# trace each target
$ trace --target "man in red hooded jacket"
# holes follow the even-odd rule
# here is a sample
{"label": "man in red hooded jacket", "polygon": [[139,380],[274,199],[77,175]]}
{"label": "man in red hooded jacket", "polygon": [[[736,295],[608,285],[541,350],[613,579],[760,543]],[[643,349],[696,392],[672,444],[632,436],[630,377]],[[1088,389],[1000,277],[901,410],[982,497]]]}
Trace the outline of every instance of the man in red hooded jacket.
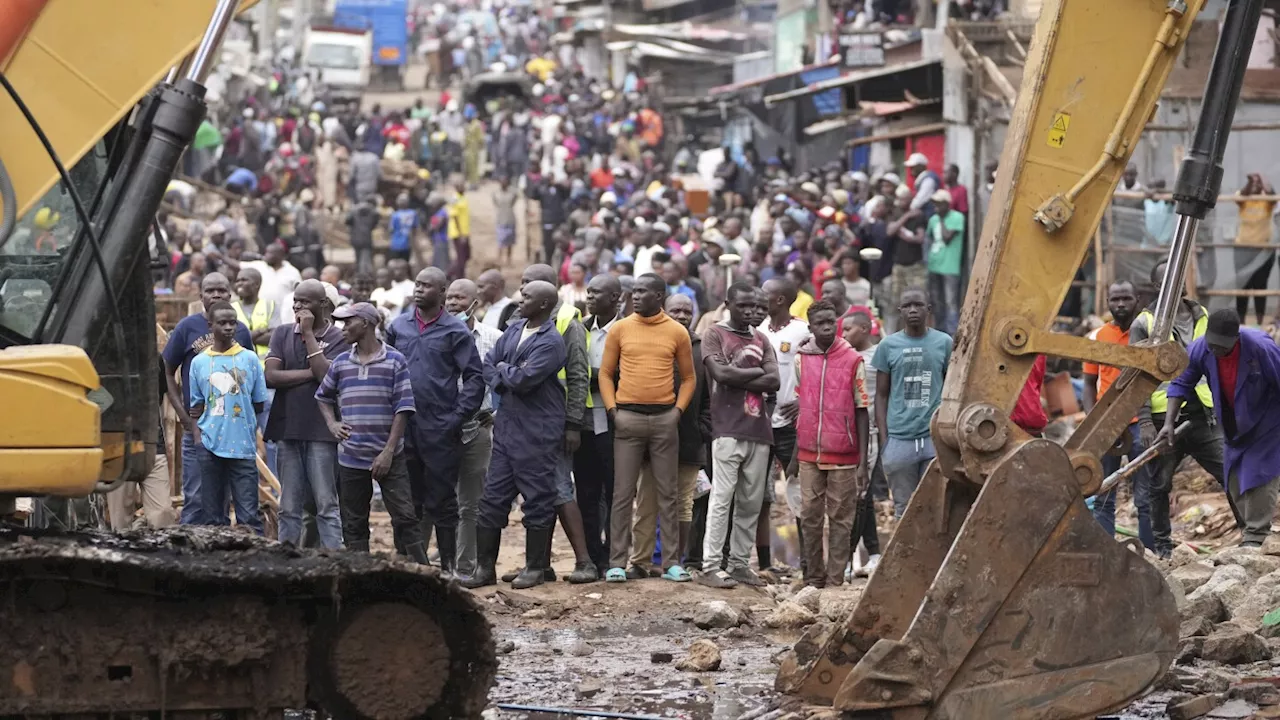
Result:
{"label": "man in red hooded jacket", "polygon": [[[867,455],[870,399],[866,389],[864,364],[861,354],[839,335],[837,310],[827,301],[817,301],[808,308],[809,327],[813,337],[801,346],[795,360],[799,414],[797,422],[797,455],[801,488],[801,527],[804,540],[805,583],[816,587],[842,585],[851,550],[850,538],[852,533],[857,498],[868,482],[868,469],[862,458]],[[830,557],[823,561],[824,520],[830,525]]]}

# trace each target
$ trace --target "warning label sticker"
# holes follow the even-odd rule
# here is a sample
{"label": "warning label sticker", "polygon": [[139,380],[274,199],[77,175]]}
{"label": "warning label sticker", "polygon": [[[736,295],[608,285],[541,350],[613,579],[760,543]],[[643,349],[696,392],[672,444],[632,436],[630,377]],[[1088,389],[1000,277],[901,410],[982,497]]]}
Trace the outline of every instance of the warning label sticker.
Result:
{"label": "warning label sticker", "polygon": [[1060,112],[1055,114],[1053,122],[1047,137],[1047,143],[1050,147],[1059,148],[1063,146],[1069,126],[1071,117],[1068,113]]}

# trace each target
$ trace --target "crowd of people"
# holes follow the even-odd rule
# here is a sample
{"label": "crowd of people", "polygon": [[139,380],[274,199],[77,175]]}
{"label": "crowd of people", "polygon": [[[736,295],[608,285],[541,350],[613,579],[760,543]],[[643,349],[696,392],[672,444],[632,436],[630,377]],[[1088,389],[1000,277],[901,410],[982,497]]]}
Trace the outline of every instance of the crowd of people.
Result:
{"label": "crowd of people", "polygon": [[[786,501],[796,518],[803,581],[822,587],[874,569],[880,555],[874,503],[889,500],[900,518],[934,455],[928,424],[940,401],[963,295],[962,272],[972,199],[957,170],[915,151],[899,167],[870,174],[833,163],[794,173],[785,157],[762,159],[753,147],[724,148],[704,213],[689,210],[697,192],[681,182],[705,150],[693,139],[671,140],[635,68],[614,89],[545,54],[516,57],[537,83],[530,97],[496,99],[480,109],[443,95],[437,108],[333,115],[315,104],[304,119],[286,90],[271,111],[249,98],[204,172],[255,208],[252,233],[229,217],[189,225],[158,285],[202,302],[202,309],[178,323],[164,349],[164,391],[182,420],[183,524],[238,524],[259,531],[257,433],[266,441],[265,463],[281,481],[279,540],[368,551],[370,503],[377,492],[391,518],[397,552],[427,564],[433,537],[442,568],[473,588],[505,581],[523,589],[553,579],[551,545],[558,524],[575,554],[570,583],[657,578],[721,588],[759,584],[788,570],[773,557],[774,505]],[[1140,476],[1134,487],[1148,547],[1169,551],[1168,483]],[[357,253],[354,268],[326,262],[314,214],[344,217]],[[497,260],[477,269],[471,258],[472,204],[481,193],[492,203]],[[1132,287],[1112,287],[1108,342],[1138,337],[1143,322]],[[1040,357],[1011,419],[1031,435],[1046,428]],[[517,500],[525,533],[525,567],[499,575],[501,537]],[[1149,446],[1174,412],[1154,397],[1131,430],[1131,452]],[[538,257],[510,289],[520,204],[541,221],[527,233]],[[413,163],[416,181],[385,210],[381,189],[384,159]],[[1105,393],[1116,374],[1109,368],[1086,367],[1088,403]],[[1213,439],[1181,434],[1177,451],[1202,457]],[[1093,500],[1104,528],[1114,524],[1114,497]],[[381,258],[372,250],[371,234],[381,225],[391,241]],[[1191,313],[1185,344],[1205,333]],[[1233,490],[1233,507],[1254,486]]]}

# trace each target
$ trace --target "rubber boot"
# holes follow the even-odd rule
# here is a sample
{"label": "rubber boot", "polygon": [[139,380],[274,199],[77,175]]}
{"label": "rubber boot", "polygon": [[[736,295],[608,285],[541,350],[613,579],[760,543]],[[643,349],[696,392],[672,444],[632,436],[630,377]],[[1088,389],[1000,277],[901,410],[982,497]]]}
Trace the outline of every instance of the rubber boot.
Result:
{"label": "rubber boot", "polygon": [[370,548],[370,544],[369,540],[364,540],[360,541],[355,541],[344,543],[347,550],[355,552],[361,552],[368,553]]}
{"label": "rubber boot", "polygon": [[422,565],[430,565],[423,542],[417,542],[406,545],[406,556],[412,561]]}
{"label": "rubber boot", "polygon": [[528,528],[526,532],[526,568],[512,582],[512,588],[517,589],[527,589],[543,584],[545,580],[545,571],[548,562],[547,553],[550,537],[553,532],[553,528]]}
{"label": "rubber boot", "polygon": [[475,573],[471,576],[460,580],[460,584],[465,587],[473,589],[497,584],[496,564],[499,552],[501,539],[501,529],[496,529],[477,527],[477,561]]}
{"label": "rubber boot", "polygon": [[449,528],[436,526],[437,545],[440,553],[440,566],[442,575],[446,577],[455,577],[456,555],[456,528]]}

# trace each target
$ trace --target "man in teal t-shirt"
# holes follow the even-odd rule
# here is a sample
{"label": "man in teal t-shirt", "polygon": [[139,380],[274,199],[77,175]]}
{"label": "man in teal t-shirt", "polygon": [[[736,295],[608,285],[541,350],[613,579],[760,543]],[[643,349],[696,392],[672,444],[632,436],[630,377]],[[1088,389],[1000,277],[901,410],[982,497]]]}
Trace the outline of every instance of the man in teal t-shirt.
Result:
{"label": "man in teal t-shirt", "polygon": [[912,288],[903,291],[898,309],[905,329],[886,337],[879,345],[871,363],[876,373],[875,415],[882,465],[891,492],[896,517],[901,517],[927,466],[936,454],[930,436],[930,422],[940,403],[944,380],[952,349],[952,338],[947,334],[928,327],[927,322],[932,307],[924,290]]}
{"label": "man in teal t-shirt", "polygon": [[965,219],[963,214],[951,208],[951,195],[945,190],[940,190],[931,197],[937,212],[929,219],[926,234],[928,252],[929,292],[938,305],[936,315],[939,329],[952,334],[956,331],[961,301],[960,291],[961,267],[964,244]]}
{"label": "man in teal t-shirt", "polygon": [[225,508],[228,491],[234,502],[237,523],[252,528],[258,535],[263,532],[259,515],[257,458],[257,417],[267,399],[264,371],[256,353],[240,345],[235,339],[238,323],[236,310],[227,302],[218,300],[206,310],[212,327],[213,344],[192,360],[190,371],[190,415],[196,421],[193,436],[201,473],[201,490],[205,524],[223,524],[228,521],[218,522],[216,508]]}

